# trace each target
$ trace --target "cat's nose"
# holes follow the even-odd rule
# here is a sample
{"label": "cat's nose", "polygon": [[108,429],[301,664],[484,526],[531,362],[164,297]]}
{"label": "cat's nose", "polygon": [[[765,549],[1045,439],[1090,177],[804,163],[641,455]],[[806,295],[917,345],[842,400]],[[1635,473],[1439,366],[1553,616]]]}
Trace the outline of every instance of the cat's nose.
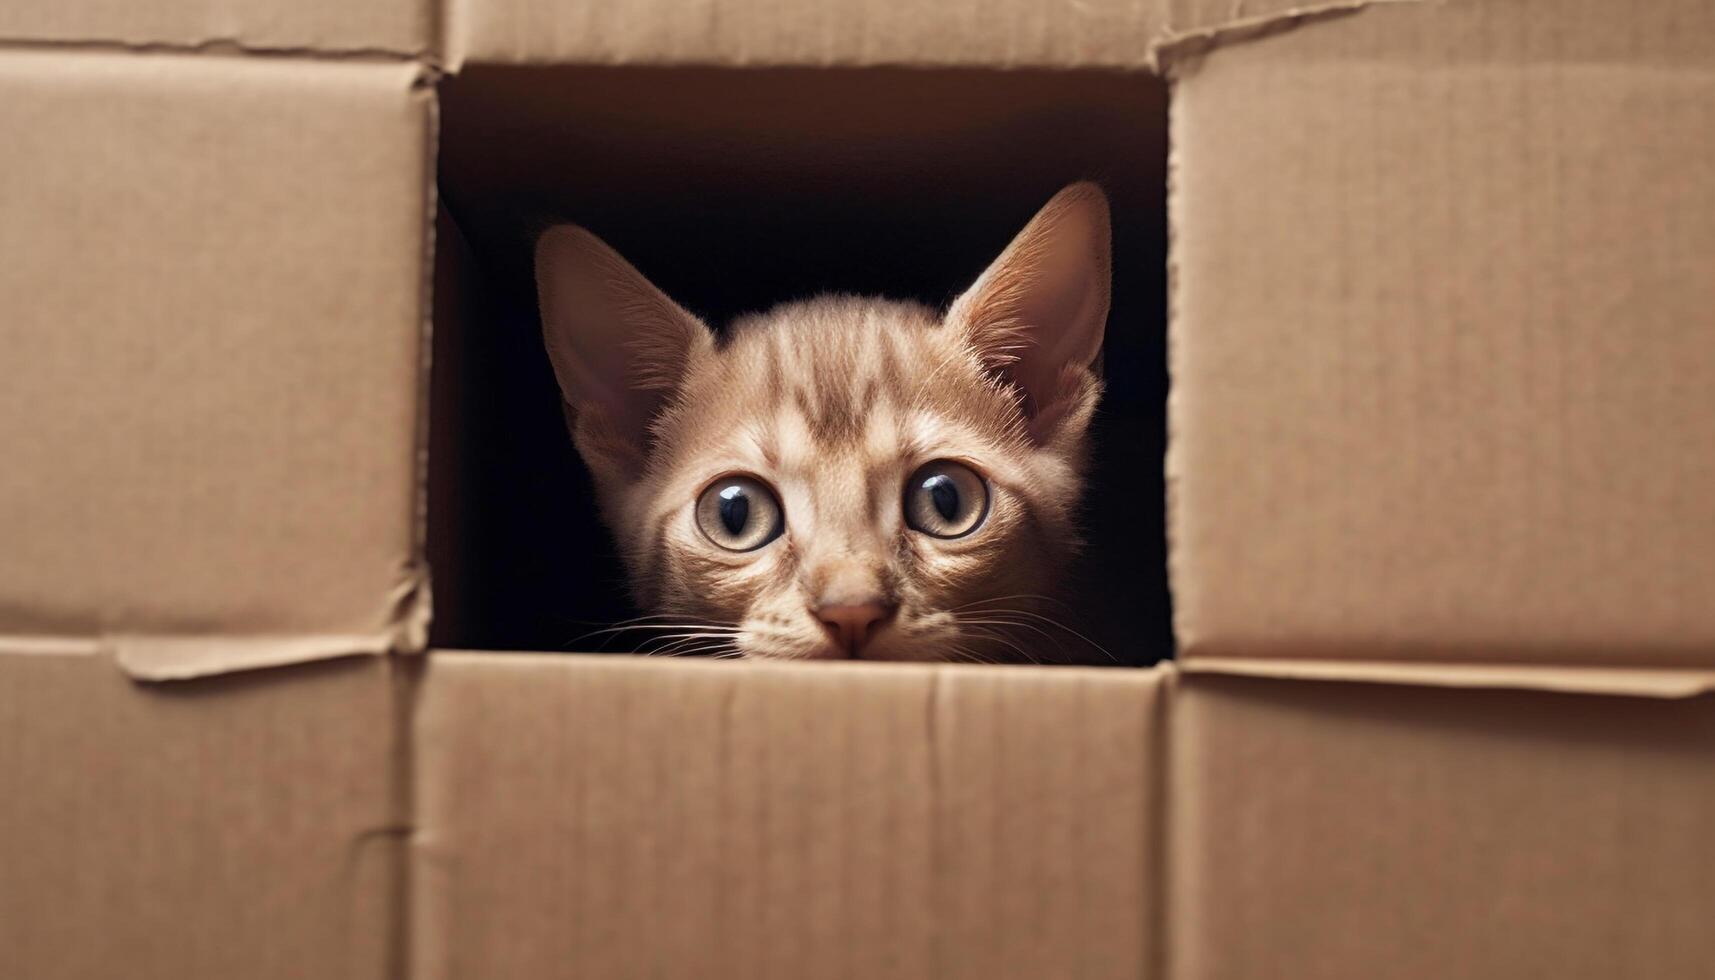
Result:
{"label": "cat's nose", "polygon": [[895,607],[881,602],[862,602],[864,603],[822,605],[814,609],[814,614],[829,635],[835,646],[849,658],[856,658],[878,629],[894,616]]}

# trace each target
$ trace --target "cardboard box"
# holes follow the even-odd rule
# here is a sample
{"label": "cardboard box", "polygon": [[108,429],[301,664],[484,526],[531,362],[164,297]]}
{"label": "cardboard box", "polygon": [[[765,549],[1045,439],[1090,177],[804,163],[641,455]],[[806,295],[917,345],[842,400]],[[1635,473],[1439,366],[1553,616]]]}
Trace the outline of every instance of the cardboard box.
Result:
{"label": "cardboard box", "polygon": [[411,913],[414,975],[432,978],[578,976],[1140,977],[1158,975],[1161,866],[1158,823],[1165,672],[1037,668],[975,670],[871,665],[754,665],[486,653],[436,653],[430,660],[417,713],[417,821]]}
{"label": "cardboard box", "polygon": [[0,653],[0,970],[18,978],[394,977],[402,960],[402,891],[410,817],[404,783],[401,692],[389,661],[366,657],[142,687],[127,679],[108,651],[59,649]]}
{"label": "cardboard box", "polygon": [[1170,802],[1172,977],[1695,977],[1707,973],[1710,953],[1706,911],[1715,900],[1715,862],[1704,834],[1715,812],[1715,711],[1708,698],[1673,701],[1554,693],[1280,681],[1196,675],[1179,684],[1172,710]]}
{"label": "cardboard box", "polygon": [[[0,131],[28,136],[0,146],[0,974],[35,977],[902,976],[1325,977],[1702,976],[1715,948],[1701,922],[1715,898],[1706,828],[1715,808],[1711,713],[1715,349],[1708,327],[1715,179],[1707,163],[1712,13],[1694,0],[1623,11],[1600,3],[1104,0],[1053,10],[1015,0],[944,4],[486,0],[350,5],[16,3],[0,14]],[[1092,174],[1110,182],[1121,239],[1109,369],[1112,456],[1097,502],[1141,556],[1109,589],[1133,614],[1108,624],[1118,659],[1146,663],[1160,651],[1168,558],[1156,521],[1163,311],[1172,315],[1171,560],[1181,662],[1152,669],[717,664],[490,650],[575,645],[579,618],[617,601],[564,435],[519,256],[537,224],[575,210],[682,288],[740,306],[844,254],[763,241],[807,222],[855,229],[875,284],[944,289],[975,270],[1058,181]],[[763,262],[718,266],[695,251],[743,215]]]}
{"label": "cardboard box", "polygon": [[425,307],[423,258],[431,108],[418,65],[350,61],[0,48],[0,127],[31,136],[3,147],[0,233],[0,448],[7,463],[0,475],[0,634],[18,643],[33,637],[100,638],[135,676],[183,676],[419,645],[427,598],[420,569],[418,443]]}
{"label": "cardboard box", "polygon": [[1600,3],[1506,2],[1384,5],[1179,65],[1174,110],[1174,437],[1169,456],[1177,632],[1188,663],[1247,659],[1553,667],[1554,684],[1582,666],[1597,687],[1602,668],[1676,668],[1707,678],[1715,662],[1715,377],[1708,257],[1715,245],[1708,144],[1715,34],[1708,5],[1672,2],[1634,11]]}

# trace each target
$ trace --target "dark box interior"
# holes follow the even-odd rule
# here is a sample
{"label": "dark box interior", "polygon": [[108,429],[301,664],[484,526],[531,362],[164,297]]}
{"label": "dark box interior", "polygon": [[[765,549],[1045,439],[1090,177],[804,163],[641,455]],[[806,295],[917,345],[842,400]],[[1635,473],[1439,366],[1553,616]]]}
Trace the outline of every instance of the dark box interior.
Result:
{"label": "dark box interior", "polygon": [[1100,181],[1113,201],[1115,279],[1103,365],[1108,390],[1096,422],[1095,464],[1084,503],[1091,549],[1067,598],[1083,610],[1078,624],[1123,663],[1148,664],[1172,653],[1164,537],[1166,180],[1166,90],[1156,77],[1126,73],[891,69],[695,69],[472,66],[442,82],[439,222],[431,409],[429,544],[435,591],[434,645],[491,649],[588,650],[604,645],[589,632],[634,614],[582,465],[565,431],[559,396],[540,338],[531,268],[532,240],[548,224],[576,221],[608,241],[669,295],[718,328],[735,315],[829,290],[907,297],[942,306],[970,283],[1056,189],[1079,178]]}

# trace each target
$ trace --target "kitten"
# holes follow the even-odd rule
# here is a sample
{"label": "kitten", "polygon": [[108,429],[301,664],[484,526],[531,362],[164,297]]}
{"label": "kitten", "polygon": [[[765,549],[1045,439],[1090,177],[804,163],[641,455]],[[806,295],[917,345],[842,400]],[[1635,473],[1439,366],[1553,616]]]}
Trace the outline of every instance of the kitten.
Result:
{"label": "kitten", "polygon": [[659,291],[607,245],[576,225],[553,227],[537,241],[536,273],[546,345],[563,394],[573,440],[593,475],[603,517],[617,538],[635,598],[672,637],[669,650],[755,657],[908,660],[1070,660],[1051,598],[1079,544],[1074,519],[1083,484],[1088,426],[1102,389],[1094,370],[1109,307],[1110,237],[1107,200],[1097,186],[1080,182],[1058,193],[944,314],[916,303],[828,294],[738,318],[721,337]]}

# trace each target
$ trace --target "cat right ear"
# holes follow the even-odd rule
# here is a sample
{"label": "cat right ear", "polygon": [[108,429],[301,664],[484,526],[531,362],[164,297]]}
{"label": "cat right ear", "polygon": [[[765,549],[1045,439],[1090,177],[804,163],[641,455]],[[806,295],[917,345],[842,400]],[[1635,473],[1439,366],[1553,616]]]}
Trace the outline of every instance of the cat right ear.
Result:
{"label": "cat right ear", "polygon": [[1101,350],[1110,297],[1110,219],[1106,197],[1096,184],[1084,182],[1070,185],[1055,195],[949,309],[945,319],[962,332],[987,367],[1021,392],[1031,434],[1043,443],[1083,434],[1101,388],[1090,368]]}
{"label": "cat right ear", "polygon": [[620,255],[588,231],[572,224],[550,228],[536,243],[535,270],[545,344],[569,414],[578,447],[598,476],[633,479],[642,473],[651,439],[650,427],[683,380],[693,360],[714,347],[709,328],[657,289]]}

